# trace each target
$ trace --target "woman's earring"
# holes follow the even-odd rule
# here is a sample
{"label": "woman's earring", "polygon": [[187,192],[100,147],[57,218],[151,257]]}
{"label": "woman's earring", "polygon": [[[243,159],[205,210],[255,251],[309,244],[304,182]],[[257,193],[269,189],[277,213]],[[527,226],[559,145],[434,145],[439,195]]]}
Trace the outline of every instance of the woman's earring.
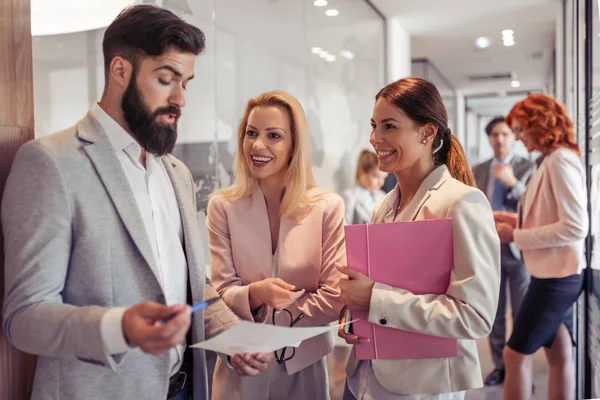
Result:
{"label": "woman's earring", "polygon": [[426,144],[427,142],[426,138],[425,140],[424,138],[422,141],[423,144]]}

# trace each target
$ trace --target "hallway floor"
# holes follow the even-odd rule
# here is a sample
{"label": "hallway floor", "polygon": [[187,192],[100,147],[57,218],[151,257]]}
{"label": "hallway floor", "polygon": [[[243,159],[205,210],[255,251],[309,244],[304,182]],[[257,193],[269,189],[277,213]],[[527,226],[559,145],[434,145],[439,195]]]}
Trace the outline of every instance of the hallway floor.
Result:
{"label": "hallway floor", "polygon": [[[350,348],[343,345],[338,345],[332,353],[327,358],[329,373],[331,400],[341,400],[344,386],[346,361],[349,354]],[[534,357],[533,367],[535,392],[531,400],[546,400],[548,397],[547,380],[547,367],[542,349]],[[493,387],[485,387],[480,389],[472,390],[467,393],[466,400],[503,400],[503,387],[500,385]],[[484,376],[488,374],[493,368],[487,339],[478,341],[478,349],[482,368]]]}

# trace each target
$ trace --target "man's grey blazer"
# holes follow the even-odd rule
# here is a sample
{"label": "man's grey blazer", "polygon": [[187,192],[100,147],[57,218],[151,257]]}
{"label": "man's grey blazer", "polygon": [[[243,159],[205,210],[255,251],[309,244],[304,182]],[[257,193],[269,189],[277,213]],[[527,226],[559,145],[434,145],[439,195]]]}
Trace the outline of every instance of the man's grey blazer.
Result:
{"label": "man's grey blazer", "polygon": [[[527,183],[536,170],[536,164],[528,159],[515,155],[510,162],[515,177],[518,181],[516,185],[511,189],[507,191],[504,200],[505,211],[517,213],[518,203],[522,195],[525,191]],[[493,159],[490,159],[475,166],[473,170],[477,186],[486,195],[491,204],[492,200],[489,196],[488,189],[489,180],[495,178],[491,174],[491,166]],[[514,243],[509,243],[511,252],[516,259],[522,259],[519,250],[515,247]]]}
{"label": "man's grey blazer", "polygon": [[[171,365],[168,352],[153,357],[136,348],[119,355],[108,355],[101,340],[100,321],[109,307],[127,307],[146,300],[165,303],[165,296],[151,266],[155,263],[150,243],[132,191],[112,145],[97,121],[89,113],[85,118],[67,130],[29,142],[20,149],[14,160],[2,201],[2,224],[5,241],[5,296],[3,310],[3,328],[12,344],[23,351],[39,355],[31,399],[56,400],[131,399],[166,400]],[[170,154],[161,158],[173,185],[181,215],[192,303],[218,295],[206,277],[200,230],[197,221],[192,177],[186,166]],[[238,319],[221,301],[202,312],[194,313],[192,320],[192,341],[196,342],[215,335],[238,323]],[[194,400],[208,399],[205,352],[194,348]]]}

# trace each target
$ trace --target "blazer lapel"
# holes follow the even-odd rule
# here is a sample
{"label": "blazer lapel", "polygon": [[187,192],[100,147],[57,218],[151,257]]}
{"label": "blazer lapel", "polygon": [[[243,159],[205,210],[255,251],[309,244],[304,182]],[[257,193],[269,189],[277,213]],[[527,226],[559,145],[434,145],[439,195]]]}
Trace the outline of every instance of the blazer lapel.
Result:
{"label": "blazer lapel", "polygon": [[180,216],[182,224],[184,243],[184,249],[188,260],[188,264],[192,264],[190,257],[196,262],[195,246],[192,246],[188,238],[193,234],[200,233],[196,231],[197,223],[196,209],[194,207],[193,200],[190,196],[191,190],[182,180],[176,172],[177,167],[176,163],[172,160],[170,154],[161,158],[162,163],[168,175],[173,187],[178,206]]}
{"label": "blazer lapel", "polygon": [[[263,193],[258,184],[251,198],[251,204],[247,214],[248,218],[251,218],[251,223],[248,225],[252,227],[253,237],[252,241],[254,250],[262,264],[257,267],[263,270],[266,277],[268,278],[272,276],[273,256],[271,241],[271,233],[267,207]],[[277,246],[281,243],[282,229],[281,227],[284,223],[284,218],[281,218]],[[277,253],[278,257],[282,251],[278,251]]]}
{"label": "blazer lapel", "polygon": [[491,159],[484,163],[484,164],[482,168],[483,177],[482,182],[482,191],[486,196],[488,195],[487,190],[491,176],[491,164],[493,160],[494,159]]}
{"label": "blazer lapel", "polygon": [[201,237],[198,223],[197,210],[194,205],[193,196],[193,189],[192,182],[184,178],[188,176],[187,172],[183,171],[177,172],[178,167],[173,155],[165,155],[161,160],[173,187],[179,210],[179,215],[181,219],[183,234],[183,246],[186,257],[188,272],[190,278],[188,281],[192,296],[188,301],[197,302],[204,300],[204,285],[200,284],[192,284],[192,282],[202,283],[206,281],[205,261],[201,244],[193,239]]}
{"label": "blazer lapel", "polygon": [[143,257],[152,270],[156,271],[155,259],[146,230],[133,193],[116,153],[105,133],[98,122],[88,113],[85,118],[77,123],[77,132],[80,139],[90,144],[82,146],[95,168],[118,213],[133,241],[138,248]]}
{"label": "blazer lapel", "polygon": [[422,207],[431,196],[431,191],[436,190],[448,179],[451,177],[445,166],[440,166],[430,173],[421,184],[417,192],[406,209],[400,213],[398,220],[403,221],[411,221],[415,220]]}

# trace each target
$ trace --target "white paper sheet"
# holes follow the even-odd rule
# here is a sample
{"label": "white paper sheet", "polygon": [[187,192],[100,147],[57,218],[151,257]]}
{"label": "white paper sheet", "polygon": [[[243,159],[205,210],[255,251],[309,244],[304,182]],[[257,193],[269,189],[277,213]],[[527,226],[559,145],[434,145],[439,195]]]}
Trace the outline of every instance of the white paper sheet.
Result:
{"label": "white paper sheet", "polygon": [[241,323],[230,329],[208,340],[191,345],[190,347],[200,348],[213,351],[224,354],[231,355],[245,353],[266,353],[275,351],[285,347],[298,347],[302,341],[332,330],[337,330],[340,325],[334,325],[319,327],[283,327],[242,321]]}

